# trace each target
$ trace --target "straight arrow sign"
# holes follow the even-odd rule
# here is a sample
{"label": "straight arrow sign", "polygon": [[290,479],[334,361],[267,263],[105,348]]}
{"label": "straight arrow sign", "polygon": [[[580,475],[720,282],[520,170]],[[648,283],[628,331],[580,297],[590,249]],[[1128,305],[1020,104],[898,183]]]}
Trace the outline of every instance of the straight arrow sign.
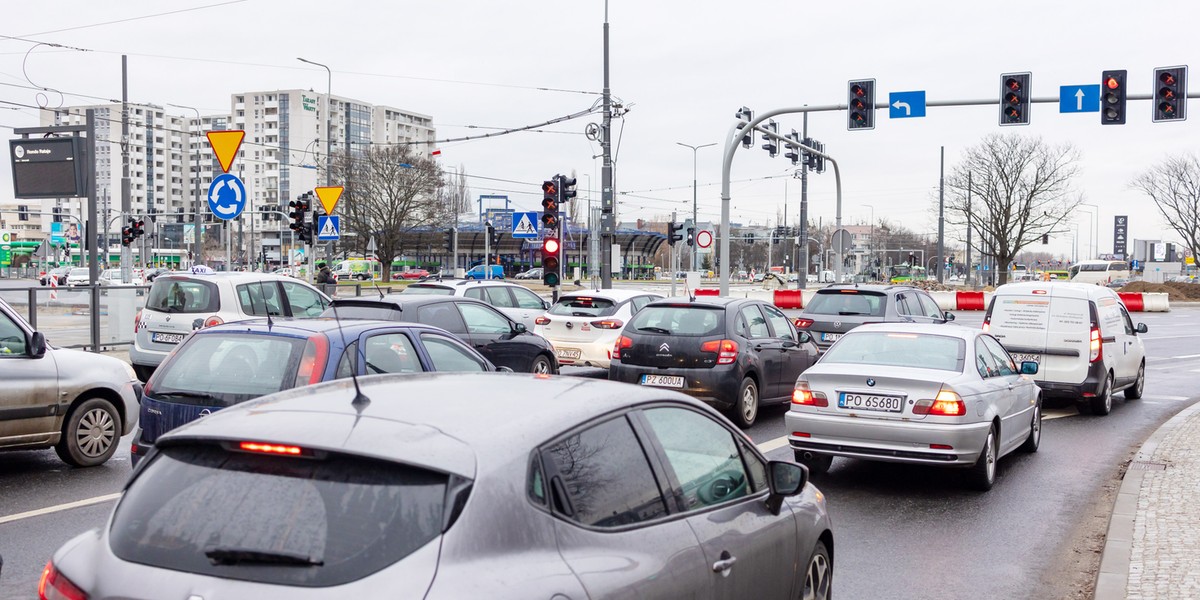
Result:
{"label": "straight arrow sign", "polygon": [[1060,113],[1073,113],[1100,112],[1100,85],[1078,85],[1060,86]]}

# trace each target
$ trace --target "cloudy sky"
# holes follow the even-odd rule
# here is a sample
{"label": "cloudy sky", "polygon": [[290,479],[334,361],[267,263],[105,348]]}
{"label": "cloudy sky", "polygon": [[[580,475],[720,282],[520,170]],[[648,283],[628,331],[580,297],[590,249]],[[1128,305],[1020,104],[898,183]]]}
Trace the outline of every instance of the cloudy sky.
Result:
{"label": "cloudy sky", "polygon": [[[1116,1],[785,2],[778,0],[610,0],[612,93],[630,110],[613,128],[619,142],[616,185],[622,220],[691,212],[693,152],[675,143],[719,145],[698,151],[699,209],[702,220],[719,218],[720,153],[739,106],[761,111],[789,106],[844,104],[847,79],[876,78],[880,99],[896,91],[926,90],[928,100],[995,99],[1002,72],[1031,71],[1035,97],[1057,97],[1060,85],[1098,84],[1102,69],[1128,69],[1131,93],[1150,93],[1153,67],[1200,62],[1200,48],[1186,29],[1200,17],[1200,5],[1177,1],[1166,8]],[[37,126],[37,111],[15,105],[76,105],[120,98],[120,55],[128,54],[130,101],[198,106],[205,113],[227,112],[234,92],[297,88],[325,90],[326,72],[295,60],[299,56],[331,66],[333,94],[433,115],[439,138],[457,138],[537,123],[587,109],[597,103],[602,85],[604,0],[439,1],[173,0],[105,2],[63,0],[28,4],[7,12],[0,39],[0,101],[0,127]],[[936,202],[939,148],[944,146],[948,173],[962,151],[992,132],[1017,133],[1077,146],[1083,155],[1076,187],[1096,209],[1079,212],[1080,248],[1092,244],[1093,213],[1099,212],[1098,252],[1112,252],[1113,215],[1130,215],[1132,238],[1173,238],[1149,200],[1129,187],[1130,180],[1165,156],[1195,151],[1198,115],[1183,123],[1152,124],[1149,101],[1134,101],[1125,126],[1100,126],[1097,113],[1059,114],[1057,104],[1035,104],[1030,127],[999,128],[997,106],[931,108],[923,119],[891,120],[881,111],[874,131],[847,132],[844,112],[813,113],[808,129],[842,165],[845,223],[885,218],[920,232],[937,232],[930,206]],[[519,210],[538,208],[541,181],[559,172],[577,172],[582,200],[600,183],[600,147],[581,132],[599,113],[530,132],[439,144],[444,165],[466,167],[474,194],[507,194]],[[790,222],[797,219],[800,192],[789,161],[758,150],[737,152],[732,166],[734,221],[774,225],[786,199]],[[835,216],[834,180],[830,172],[810,178],[810,214],[828,224]],[[0,194],[11,198],[9,160],[4,160]],[[1065,235],[1052,241],[1050,251],[1069,252],[1072,240]],[[780,118],[783,131],[801,128],[801,115]]]}

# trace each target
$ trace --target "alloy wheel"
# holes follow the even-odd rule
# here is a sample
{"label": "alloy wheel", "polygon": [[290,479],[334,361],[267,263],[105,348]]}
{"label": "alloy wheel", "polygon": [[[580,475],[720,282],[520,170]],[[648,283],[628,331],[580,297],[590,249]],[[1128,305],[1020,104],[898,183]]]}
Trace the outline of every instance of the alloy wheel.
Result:
{"label": "alloy wheel", "polygon": [[802,600],[826,600],[829,596],[831,585],[831,567],[828,558],[825,554],[818,552],[811,558],[805,577],[804,588],[801,596]]}
{"label": "alloy wheel", "polygon": [[107,411],[101,408],[94,408],[83,415],[79,423],[76,434],[76,443],[80,451],[89,458],[94,458],[105,454],[116,440],[116,424]]}

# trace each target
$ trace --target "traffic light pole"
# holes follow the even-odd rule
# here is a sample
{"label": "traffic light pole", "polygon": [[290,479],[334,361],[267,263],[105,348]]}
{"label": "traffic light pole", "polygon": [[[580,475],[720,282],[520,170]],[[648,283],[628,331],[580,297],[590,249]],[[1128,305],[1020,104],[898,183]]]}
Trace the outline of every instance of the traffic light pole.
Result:
{"label": "traffic light pole", "polygon": [[676,258],[675,243],[672,239],[674,232],[670,229],[676,221],[676,212],[672,211],[668,234],[668,240],[669,258],[668,262],[670,271],[671,293],[671,297],[676,296],[676,275],[677,271]]}
{"label": "traffic light pole", "polygon": [[612,103],[609,76],[609,38],[608,5],[606,0],[605,5],[605,18],[603,26],[603,82],[602,97],[603,115],[601,131],[602,163],[602,175],[601,262],[601,289],[612,289],[612,243],[615,231],[615,223],[611,142]]}

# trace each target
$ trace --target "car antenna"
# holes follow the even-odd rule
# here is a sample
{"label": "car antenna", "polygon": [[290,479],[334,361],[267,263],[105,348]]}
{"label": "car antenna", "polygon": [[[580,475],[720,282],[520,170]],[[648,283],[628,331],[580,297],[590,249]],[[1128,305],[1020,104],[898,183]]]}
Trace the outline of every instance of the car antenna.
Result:
{"label": "car antenna", "polygon": [[373,287],[378,293],[381,301],[385,298],[385,296],[381,288],[377,284],[376,280],[372,277],[372,283]]}
{"label": "car antenna", "polygon": [[[370,404],[370,400],[362,391],[357,380],[356,372],[358,364],[357,355],[355,355],[351,363],[350,375],[355,389],[355,396],[351,403],[357,412],[361,415],[362,411]],[[344,332],[337,309],[336,301],[330,303],[330,307],[332,311],[343,346],[343,352],[347,351],[348,346]],[[354,352],[357,354],[357,347]]]}
{"label": "car antenna", "polygon": [[268,328],[269,332],[273,327],[273,321],[270,308],[267,303],[265,289],[263,286],[263,281],[260,279],[258,283],[263,304],[266,315]]}

